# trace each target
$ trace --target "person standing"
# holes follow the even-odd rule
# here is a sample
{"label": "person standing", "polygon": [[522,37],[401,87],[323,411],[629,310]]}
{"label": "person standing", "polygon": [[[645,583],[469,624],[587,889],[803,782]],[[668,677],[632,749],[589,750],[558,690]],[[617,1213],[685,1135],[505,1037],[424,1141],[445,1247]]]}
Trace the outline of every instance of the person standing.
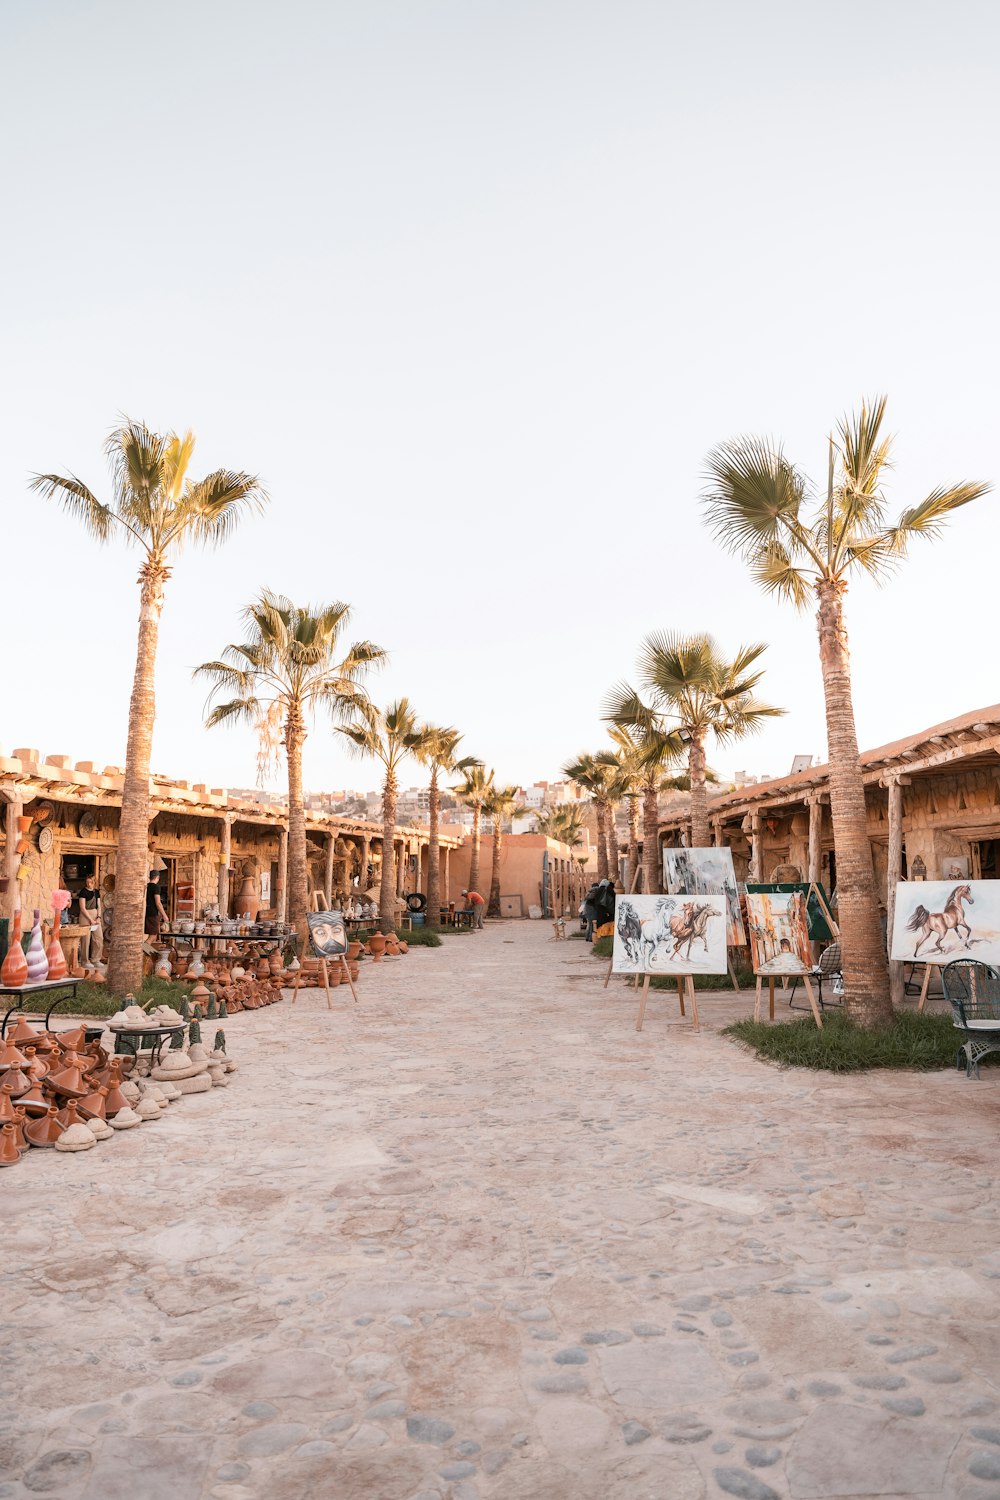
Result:
{"label": "person standing", "polygon": [[102,960],[103,946],[103,930],[100,892],[97,887],[97,877],[92,874],[86,877],[84,886],[77,896],[77,922],[84,930],[80,940],[80,958],[84,968],[95,967]]}
{"label": "person standing", "polygon": [[154,872],[150,872],[146,888],[144,930],[146,936],[157,936],[160,929],[161,922],[164,927],[169,927],[169,920],[161,900],[160,889]]}
{"label": "person standing", "polygon": [[473,911],[473,926],[477,929],[484,929],[485,899],[476,891],[469,891],[463,890],[462,895],[466,899],[468,908]]}

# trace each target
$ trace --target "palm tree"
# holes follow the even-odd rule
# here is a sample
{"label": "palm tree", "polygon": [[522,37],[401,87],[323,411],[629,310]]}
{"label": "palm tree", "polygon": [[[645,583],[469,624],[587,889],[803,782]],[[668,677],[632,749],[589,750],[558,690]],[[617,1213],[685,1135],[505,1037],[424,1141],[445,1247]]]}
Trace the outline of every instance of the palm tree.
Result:
{"label": "palm tree", "polygon": [[583,820],[579,807],[572,803],[564,803],[550,806],[536,814],[536,832],[563,843],[574,850],[583,844]]}
{"label": "palm tree", "polygon": [[[667,776],[665,770],[683,757],[685,743],[677,731],[665,732],[659,725],[658,715],[652,708],[638,700],[629,688],[623,696],[612,694],[605,706],[605,717],[612,723],[611,737],[637,765],[642,809],[642,888],[645,893],[654,893],[662,887],[659,847],[659,793],[668,790],[690,790],[689,776]],[[718,780],[713,772],[706,767],[706,781],[713,782]],[[633,747],[626,750],[626,741]]]}
{"label": "palm tree", "polygon": [[450,773],[466,771],[479,764],[473,757],[458,758],[457,749],[462,736],[455,728],[424,724],[421,729],[422,743],[414,752],[418,761],[430,771],[427,903],[427,923],[434,927],[439,926],[441,904],[440,891],[439,822],[439,774],[443,771]]}
{"label": "palm tree", "polygon": [[382,862],[379,909],[381,930],[386,934],[395,927],[396,910],[395,873],[393,846],[396,818],[399,768],[408,756],[417,756],[426,746],[425,732],[419,727],[415,713],[407,698],[403,697],[392,703],[382,712],[369,702],[357,704],[357,722],[338,726],[337,732],[345,736],[356,753],[380,761],[384,771],[382,799]]}
{"label": "palm tree", "polygon": [[608,767],[600,763],[594,754],[585,751],[573,761],[566,763],[562,768],[561,774],[589,793],[594,807],[597,827],[597,875],[599,881],[608,878],[609,868],[607,831],[608,817],[608,790],[611,777]]}
{"label": "palm tree", "polygon": [[509,786],[492,787],[484,800],[484,809],[491,818],[493,843],[490,893],[486,915],[493,917],[500,917],[500,864],[502,845],[502,827],[504,820],[512,819],[523,811],[518,802],[518,788]]}
{"label": "palm tree", "polygon": [[487,771],[481,763],[477,763],[466,771],[462,782],[453,788],[459,800],[473,810],[473,821],[471,834],[469,890],[483,894],[479,889],[480,874],[479,870],[482,814],[486,799],[492,790],[494,782],[494,770]]}
{"label": "palm tree", "polygon": [[710,731],[719,742],[737,740],[757,731],[766,719],[782,715],[784,710],[765,705],[753,696],[764,671],[750,671],[767,648],[765,644],[741,646],[732,660],[723,656],[710,635],[702,633],[687,636],[664,632],[646,637],[638,664],[642,685],[651,695],[653,718],[637,692],[623,684],[612,692],[605,709],[610,718],[644,732],[651,727],[666,731],[671,725],[688,745],[691,807],[691,846],[706,847],[710,841],[707,810],[706,739]]}
{"label": "palm tree", "polygon": [[127,745],[116,863],[116,897],[108,976],[109,988],[116,996],[138,991],[142,981],[142,950],[146,888],[149,872],[149,772],[155,713],[155,668],[160,618],[172,560],[186,542],[217,546],[227,541],[246,512],[263,509],[267,497],[256,476],[220,469],[197,481],[187,475],[194,447],[194,434],[153,433],[142,423],[126,419],[108,437],[104,446],[112,472],[112,498],[105,504],[76,476],[37,474],[29,487],[48,498],[56,498],[102,543],[118,537],[144,554],[139,574],[140,608],[136,661],[129,712]]}
{"label": "palm tree", "polygon": [[815,599],[827,723],[831,811],[837,859],[838,917],[842,935],[845,1000],[850,1013],[864,1026],[888,1023],[892,1015],[854,717],[844,602],[850,577],[860,571],[881,580],[904,558],[913,537],[937,537],[953,511],[987,493],[991,486],[973,481],[936,489],[892,523],[887,522],[882,482],[891,457],[891,438],[883,433],[886,399],[881,397],[840,422],[836,438],[829,435],[826,495],[812,494],[803,474],[767,440],[747,436],[716,447],[710,455],[704,503],[708,524],[727,548],[745,560],[754,579],[765,589],[803,608]]}
{"label": "palm tree", "polygon": [[264,590],[242,613],[249,629],[246,641],[225,646],[220,659],[202,664],[194,673],[213,680],[209,703],[223,692],[234,696],[212,708],[205,722],[208,728],[231,721],[249,722],[257,729],[261,744],[260,766],[261,776],[276,756],[279,744],[284,747],[288,778],[288,915],[305,950],[308,883],[302,757],[308,722],[320,706],[338,723],[351,715],[366,698],[360,682],[369,667],[385,661],[385,652],[368,640],[343,648],[342,637],[350,618],[350,606],[338,601],[318,608],[294,605],[288,598]]}

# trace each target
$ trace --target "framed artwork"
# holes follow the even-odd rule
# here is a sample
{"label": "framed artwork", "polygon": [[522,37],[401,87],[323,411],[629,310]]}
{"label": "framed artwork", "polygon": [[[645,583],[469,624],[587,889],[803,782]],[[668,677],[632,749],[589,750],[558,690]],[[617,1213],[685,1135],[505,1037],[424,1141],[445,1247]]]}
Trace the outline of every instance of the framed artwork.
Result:
{"label": "framed artwork", "polygon": [[790,883],[749,883],[746,888],[747,893],[802,893],[806,899],[806,914],[810,940],[828,942],[839,935],[837,931],[832,930],[827,918],[830,908],[829,899],[821,883],[796,882]]}
{"label": "framed artwork", "polygon": [[813,969],[806,901],[806,887],[789,891],[763,891],[755,887],[753,891],[748,888],[746,899],[752,965],[755,975],[808,974]]}
{"label": "framed artwork", "polygon": [[312,947],[317,955],[323,958],[334,958],[344,956],[348,951],[348,941],[343,914],[339,911],[306,913]]}
{"label": "framed artwork", "polygon": [[946,882],[957,882],[968,881],[970,873],[970,861],[968,856],[962,855],[953,855],[942,858],[941,867],[941,879]]}
{"label": "framed artwork", "polygon": [[746,941],[731,849],[727,847],[687,848],[665,848],[663,850],[663,882],[669,894],[697,895],[724,894],[726,898],[727,916],[727,945],[742,946]]}
{"label": "framed artwork", "polygon": [[943,965],[955,958],[971,958],[993,965],[1000,964],[1000,880],[975,881],[938,881],[900,882],[897,886],[890,957],[896,961]]}
{"label": "framed artwork", "polygon": [[616,901],[612,963],[612,971],[617,973],[677,976],[698,974],[721,975],[727,973],[726,899],[723,893],[693,897],[649,894],[621,896]]}

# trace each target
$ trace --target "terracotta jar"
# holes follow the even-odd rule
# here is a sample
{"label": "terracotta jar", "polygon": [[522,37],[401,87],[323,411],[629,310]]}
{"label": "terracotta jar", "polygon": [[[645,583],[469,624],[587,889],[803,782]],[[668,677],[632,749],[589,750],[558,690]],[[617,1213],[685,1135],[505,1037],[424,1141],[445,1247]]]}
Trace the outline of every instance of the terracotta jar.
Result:
{"label": "terracotta jar", "polygon": [[363,946],[361,942],[356,940],[350,940],[348,946],[348,954],[347,956],[349,961],[356,961],[361,953]]}
{"label": "terracotta jar", "polygon": [[248,875],[243,878],[240,890],[235,899],[236,916],[250,922],[255,921],[259,912],[260,902],[254,877]]}
{"label": "terracotta jar", "polygon": [[10,935],[8,951],[0,968],[0,983],[8,987],[17,988],[23,986],[27,980],[27,960],[21,945],[22,927],[22,916],[19,907],[14,914],[12,931]]}
{"label": "terracotta jar", "polygon": [[334,987],[340,984],[342,979],[342,971],[339,963],[328,970],[328,975],[329,986]]}
{"label": "terracotta jar", "polygon": [[368,948],[373,960],[377,963],[382,961],[387,945],[386,936],[377,931],[368,938]]}
{"label": "terracotta jar", "polygon": [[49,946],[47,951],[48,979],[53,980],[61,980],[66,978],[68,974],[68,965],[59,938],[61,919],[61,908],[57,907],[54,911],[54,917]]}

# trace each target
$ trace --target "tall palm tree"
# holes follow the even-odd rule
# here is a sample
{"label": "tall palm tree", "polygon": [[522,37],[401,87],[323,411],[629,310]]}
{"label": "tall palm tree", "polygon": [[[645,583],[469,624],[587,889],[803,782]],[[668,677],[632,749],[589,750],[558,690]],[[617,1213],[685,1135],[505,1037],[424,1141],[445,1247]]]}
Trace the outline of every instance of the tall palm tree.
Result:
{"label": "tall palm tree", "polygon": [[[611,724],[610,736],[637,767],[642,810],[642,888],[645,893],[655,893],[662,885],[659,848],[659,793],[663,791],[690,787],[689,777],[666,776],[667,768],[679,761],[684,753],[685,744],[677,731],[667,732],[660,727],[657,712],[636,698],[630,688],[610,695],[605,707],[605,716]],[[706,780],[715,781],[714,773],[706,769]]]}
{"label": "tall palm tree", "polygon": [[491,882],[486,915],[493,917],[500,917],[500,864],[502,848],[503,822],[512,819],[524,810],[518,804],[518,788],[509,785],[500,787],[492,786],[483,802],[484,809],[491,819],[493,843]]}
{"label": "tall palm tree", "polygon": [[249,631],[244,642],[227,644],[220,659],[202,664],[194,673],[212,680],[209,704],[222,692],[233,696],[211,708],[205,723],[210,728],[235,720],[250,723],[257,729],[261,743],[260,767],[262,774],[283,746],[288,776],[288,915],[306,952],[308,882],[302,758],[308,723],[317,708],[324,708],[336,724],[353,714],[366,698],[360,682],[370,667],[385,662],[385,651],[367,640],[344,648],[343,635],[351,615],[350,606],[339,601],[320,607],[294,605],[288,598],[265,590],[242,612]]}
{"label": "tall palm tree", "polygon": [[536,815],[536,832],[563,843],[574,850],[583,844],[583,820],[579,807],[572,803],[563,803],[547,807]]}
{"label": "tall palm tree", "polygon": [[841,926],[845,999],[849,1011],[865,1026],[887,1023],[892,1014],[855,726],[844,602],[850,578],[860,571],[878,579],[887,577],[916,537],[936,538],[954,511],[988,492],[990,485],[968,481],[934,491],[889,523],[882,481],[891,458],[891,438],[883,432],[886,398],[879,397],[839,423],[836,436],[829,435],[826,494],[813,494],[803,474],[768,440],[747,436],[719,446],[710,454],[704,503],[708,524],[727,548],[745,560],[759,586],[804,608],[815,600],[827,723],[831,811],[837,859],[838,922]]}
{"label": "tall palm tree", "polygon": [[428,848],[427,923],[434,927],[440,926],[440,868],[439,813],[440,805],[439,774],[443,771],[449,773],[464,772],[479,764],[474,757],[458,758],[457,751],[462,736],[455,728],[425,724],[421,727],[422,743],[415,751],[416,758],[430,772],[428,816],[429,832]]}
{"label": "tall palm tree", "polygon": [[381,930],[386,934],[395,926],[396,910],[395,870],[393,845],[396,820],[399,768],[408,756],[415,756],[424,749],[426,740],[409,700],[403,697],[390,704],[383,712],[369,702],[358,703],[356,722],[338,726],[337,732],[346,737],[356,754],[381,761],[384,773],[382,799],[382,861],[379,908]]}
{"label": "tall palm tree", "polygon": [[597,827],[597,875],[599,881],[607,878],[609,871],[608,846],[608,791],[611,778],[609,768],[601,763],[593,753],[585,752],[562,767],[561,774],[589,793],[594,807]]}
{"label": "tall palm tree", "polygon": [[118,538],[140,549],[140,609],[136,661],[130,705],[116,865],[115,919],[111,937],[108,985],[115,996],[137,991],[142,981],[142,949],[146,887],[149,871],[149,772],[155,713],[155,664],[165,582],[170,575],[172,561],[185,542],[207,545],[223,545],[246,512],[263,509],[267,497],[255,475],[220,469],[196,481],[187,474],[195,444],[193,434],[153,433],[142,423],[127,419],[107,437],[104,447],[112,472],[111,499],[105,504],[77,477],[41,473],[32,479],[30,488],[48,498],[58,498],[100,543]]}
{"label": "tall palm tree", "polygon": [[691,846],[704,848],[710,842],[707,810],[706,741],[710,731],[720,743],[740,739],[757,731],[765,720],[783,714],[784,710],[761,703],[753,694],[764,672],[750,670],[768,647],[764,644],[741,646],[732,660],[723,656],[711,636],[702,632],[688,636],[665,632],[647,636],[640,654],[639,670],[642,687],[649,693],[655,718],[650,722],[649,711],[638,693],[622,684],[610,696],[606,711],[617,721],[644,731],[648,726],[666,730],[672,727],[688,745],[691,806]]}
{"label": "tall palm tree", "polygon": [[483,764],[477,763],[466,771],[462,781],[453,790],[461,802],[472,809],[473,817],[470,844],[470,859],[469,890],[480,893],[480,853],[482,813],[486,799],[493,787],[495,773],[491,768],[488,772]]}

